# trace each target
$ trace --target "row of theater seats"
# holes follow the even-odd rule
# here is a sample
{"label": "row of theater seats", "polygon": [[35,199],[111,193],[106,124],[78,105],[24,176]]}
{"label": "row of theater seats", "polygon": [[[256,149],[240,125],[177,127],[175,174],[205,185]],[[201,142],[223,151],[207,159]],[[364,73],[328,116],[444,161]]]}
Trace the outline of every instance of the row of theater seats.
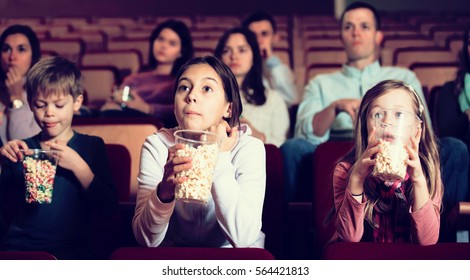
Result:
{"label": "row of theater seats", "polygon": [[[274,256],[267,250],[258,248],[162,248],[125,247],[121,247],[112,252],[109,257],[110,260],[275,260]],[[35,251],[31,252],[0,252],[0,260],[56,260],[57,258],[53,255],[49,253],[41,251]]]}
{"label": "row of theater seats", "polygon": [[[45,55],[63,55],[77,62],[87,74],[85,80],[91,106],[99,107],[109,95],[113,85],[119,84],[124,76],[138,71],[144,67],[148,58],[148,37],[156,24],[170,17],[141,18],[84,18],[58,18],[4,19],[1,26],[5,28],[8,24],[19,23],[30,24],[41,36],[41,45]],[[462,44],[462,35],[466,25],[470,20],[469,16],[451,15],[432,16],[419,14],[386,14],[383,19],[383,31],[385,35],[382,47],[381,60],[383,65],[396,65],[406,67],[416,71],[420,70],[427,71],[436,70],[438,77],[434,79],[422,79],[422,83],[429,90],[442,80],[446,80],[455,74],[457,67],[457,53]],[[318,74],[338,70],[346,59],[339,36],[338,22],[333,16],[295,15],[276,15],[281,39],[275,44],[275,52],[286,63],[292,67],[297,78],[300,91],[307,81]],[[242,17],[232,16],[196,16],[192,17],[174,16],[186,22],[191,29],[197,56],[212,54],[218,40],[224,31],[239,24]],[[441,75],[442,71],[437,69],[435,64],[446,64],[445,75]]]}
{"label": "row of theater seats", "polygon": [[[331,244],[326,248],[323,259],[328,260],[470,260],[470,243],[443,243],[427,246],[422,246],[403,243],[359,243],[340,242]],[[133,247],[122,247],[115,250],[109,257],[110,260],[275,260],[276,258],[267,250],[259,248],[227,248],[181,247],[177,248],[159,247],[155,248]],[[0,260],[56,260],[55,256],[49,253],[41,251],[33,251],[31,252],[0,252]]]}
{"label": "row of theater seats", "polygon": [[[119,84],[126,75],[137,72],[140,68],[138,61],[139,54],[134,50],[117,50],[115,51],[87,53],[80,62],[80,67],[84,77],[84,84],[87,94],[87,105],[91,108],[99,108],[111,94],[113,87]],[[399,51],[410,60],[408,68],[415,72],[422,85],[427,101],[430,102],[430,98],[429,94],[434,87],[441,85],[448,81],[455,79],[458,68],[458,64],[456,58],[452,59],[453,55],[446,50],[428,47],[418,48],[400,48],[395,51]],[[341,69],[342,64],[339,61],[335,63],[316,63],[309,66],[306,70],[304,78],[306,82],[321,73],[329,73]],[[318,48],[315,57],[322,58],[334,57],[336,60],[338,56],[346,58],[343,49],[333,50],[329,48],[323,49]],[[300,76],[297,80],[303,80]]]}

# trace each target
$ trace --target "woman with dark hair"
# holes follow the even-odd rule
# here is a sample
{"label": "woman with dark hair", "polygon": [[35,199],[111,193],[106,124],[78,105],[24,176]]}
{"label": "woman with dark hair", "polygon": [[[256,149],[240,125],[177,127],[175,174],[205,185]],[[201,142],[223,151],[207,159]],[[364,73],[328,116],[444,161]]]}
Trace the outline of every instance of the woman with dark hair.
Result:
{"label": "woman with dark hair", "polygon": [[23,139],[37,134],[40,130],[35,121],[26,98],[25,83],[27,73],[34,64],[39,61],[41,54],[39,40],[36,34],[29,26],[21,25],[13,25],[5,29],[0,38],[1,56],[0,83],[0,146],[10,140],[15,139]]}
{"label": "woman with dark hair", "polygon": [[[264,144],[259,140],[250,136],[251,130],[245,125],[239,125],[239,119],[242,109],[240,95],[236,78],[225,64],[213,56],[194,58],[182,67],[176,77],[175,95],[174,100],[175,108],[174,113],[178,122],[178,128],[162,129],[148,137],[142,147],[136,207],[133,222],[133,230],[137,241],[141,246],[154,247],[264,247],[265,234],[261,231],[262,221],[262,212],[266,181]],[[213,174],[210,192],[200,192],[199,186],[192,185],[200,179],[207,179],[204,175],[194,176],[189,175],[191,167],[196,165],[197,157],[183,156],[186,149],[185,145],[177,142],[175,132],[180,129],[184,129],[211,132],[221,141]],[[189,198],[205,197],[206,204],[175,199],[176,187],[191,184],[194,188]]]}
{"label": "woman with dark hair", "polygon": [[470,23],[463,34],[463,42],[461,51],[459,53],[459,70],[458,70],[455,81],[450,81],[443,85],[439,92],[436,99],[435,118],[439,135],[441,137],[449,136],[458,138],[464,141],[469,147],[470,143],[469,121],[470,119],[470,67],[469,44]]}
{"label": "woman with dark hair", "polygon": [[255,33],[246,28],[242,27],[228,30],[219,41],[215,51],[215,56],[223,61],[232,71],[237,79],[241,92],[241,97],[244,110],[243,117],[239,120],[247,125],[253,130],[253,135],[264,142],[279,146],[286,140],[289,128],[289,117],[287,107],[281,96],[276,92],[264,86],[263,75],[263,63]]}
{"label": "woman with dark hair", "polygon": [[101,108],[102,116],[153,116],[159,120],[165,127],[172,127],[176,125],[176,121],[173,112],[173,102],[174,98],[173,87],[175,80],[175,75],[181,66],[192,57],[194,53],[191,34],[189,29],[183,22],[175,20],[168,20],[159,24],[153,31],[149,40],[149,59],[148,64],[150,69],[143,72],[131,75],[125,78],[121,86],[121,90],[126,86],[130,87],[129,98],[125,100],[118,98],[111,99]]}

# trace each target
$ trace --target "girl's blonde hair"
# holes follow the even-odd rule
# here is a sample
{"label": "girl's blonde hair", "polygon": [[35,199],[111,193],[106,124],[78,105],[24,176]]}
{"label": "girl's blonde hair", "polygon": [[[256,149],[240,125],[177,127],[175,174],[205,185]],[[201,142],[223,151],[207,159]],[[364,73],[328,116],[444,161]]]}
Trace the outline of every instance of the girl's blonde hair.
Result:
{"label": "girl's blonde hair", "polygon": [[[432,199],[435,197],[438,191],[442,193],[442,186],[439,155],[438,152],[437,141],[422,101],[414,89],[410,86],[401,81],[395,80],[385,80],[368,90],[362,100],[359,110],[354,133],[355,144],[354,148],[345,160],[355,163],[362,155],[365,151],[368,145],[368,133],[367,124],[371,106],[376,99],[392,90],[401,89],[409,93],[413,103],[413,110],[416,115],[421,121],[421,136],[419,146],[419,158],[426,178],[428,189]],[[380,199],[380,194],[376,192],[375,184],[370,176],[365,180],[364,189],[365,193],[368,199],[365,210],[365,218],[369,223],[375,227],[377,226],[373,219],[373,212],[374,208]]]}

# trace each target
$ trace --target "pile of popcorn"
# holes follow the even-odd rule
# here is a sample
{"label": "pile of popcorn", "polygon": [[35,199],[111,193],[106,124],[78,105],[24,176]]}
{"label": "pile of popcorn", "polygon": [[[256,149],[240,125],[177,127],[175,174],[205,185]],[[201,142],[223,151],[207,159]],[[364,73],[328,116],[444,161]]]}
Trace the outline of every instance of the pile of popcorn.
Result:
{"label": "pile of popcorn", "polygon": [[54,180],[56,172],[56,165],[47,159],[43,160],[37,159],[30,157],[26,157],[23,161],[24,176],[26,189],[26,196],[25,198],[27,203],[51,203],[52,201],[53,188]]}
{"label": "pile of popcorn", "polygon": [[214,170],[218,155],[219,148],[217,144],[210,144],[206,145],[201,145],[196,148],[186,144],[185,147],[177,151],[176,155],[180,157],[191,157],[193,166],[191,169],[179,172],[176,176],[179,177],[186,177],[187,180],[176,186],[175,195],[176,199],[189,202],[192,201],[206,203],[208,202],[210,196]]}
{"label": "pile of popcorn", "polygon": [[393,144],[386,141],[380,140],[380,147],[381,149],[379,153],[377,153],[376,159],[376,163],[373,170],[372,175],[381,179],[385,181],[389,181],[402,180],[405,178],[407,166],[406,161],[409,157],[406,150],[402,144]]}

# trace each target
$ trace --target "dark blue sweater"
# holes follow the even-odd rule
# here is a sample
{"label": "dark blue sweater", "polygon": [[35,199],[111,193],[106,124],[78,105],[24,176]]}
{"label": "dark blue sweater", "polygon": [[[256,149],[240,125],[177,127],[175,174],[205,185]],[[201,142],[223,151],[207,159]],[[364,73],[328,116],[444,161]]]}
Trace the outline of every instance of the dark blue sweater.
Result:
{"label": "dark blue sweater", "polygon": [[[48,204],[25,204],[25,190],[22,164],[4,160],[0,180],[0,204],[3,216],[0,220],[0,232],[3,238],[1,246],[1,250],[30,251],[46,251],[52,253],[59,259],[81,259],[94,258],[91,242],[92,219],[98,216],[103,217],[114,214],[117,206],[117,193],[114,185],[104,142],[98,137],[75,133],[67,145],[78,153],[89,166],[95,177],[86,192],[82,187],[78,180],[71,171],[62,168],[58,165],[54,185],[52,203]],[[40,134],[25,140],[30,149],[40,148]]]}

